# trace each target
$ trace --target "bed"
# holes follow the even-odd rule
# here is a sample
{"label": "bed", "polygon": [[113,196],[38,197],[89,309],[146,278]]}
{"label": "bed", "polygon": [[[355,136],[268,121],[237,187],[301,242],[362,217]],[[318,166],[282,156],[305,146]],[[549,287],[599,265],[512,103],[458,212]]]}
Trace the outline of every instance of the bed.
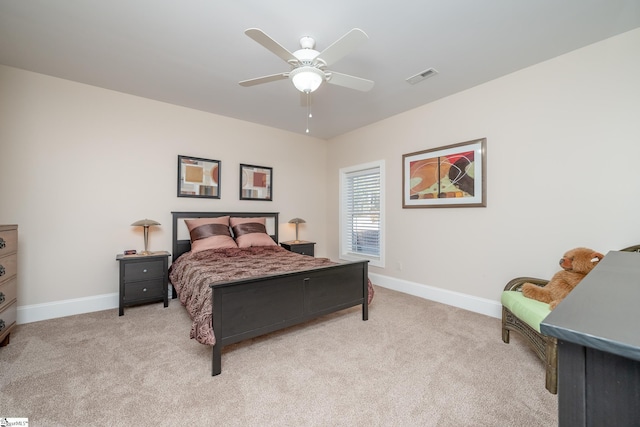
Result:
{"label": "bed", "polygon": [[[368,261],[336,263],[324,258],[315,258],[290,252],[278,245],[278,213],[270,212],[173,212],[172,264],[169,275],[173,290],[173,298],[179,297],[193,320],[191,336],[204,344],[212,345],[212,376],[221,374],[221,348],[234,343],[286,328],[330,313],[361,305],[363,322],[368,319],[368,304],[374,292],[368,277]],[[265,247],[259,245],[242,248],[224,247],[217,242],[214,248],[204,248],[195,238],[193,251],[190,235],[194,236],[194,225],[215,222],[224,223],[226,217],[241,224],[228,227],[235,232],[233,237],[239,244],[243,237],[238,235],[249,229],[253,234],[256,221],[265,226],[250,237],[267,237],[272,241]]]}

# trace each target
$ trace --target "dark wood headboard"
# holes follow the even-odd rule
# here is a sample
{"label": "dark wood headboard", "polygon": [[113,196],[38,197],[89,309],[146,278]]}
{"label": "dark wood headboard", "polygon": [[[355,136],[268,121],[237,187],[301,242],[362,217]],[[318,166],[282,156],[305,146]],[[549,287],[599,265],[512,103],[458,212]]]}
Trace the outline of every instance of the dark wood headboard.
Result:
{"label": "dark wood headboard", "polygon": [[189,212],[172,212],[172,224],[173,228],[172,247],[172,260],[174,261],[181,255],[186,252],[190,251],[191,247],[190,238],[180,239],[178,235],[179,228],[185,219],[208,218],[212,218],[224,216],[248,218],[255,217],[263,217],[267,219],[267,230],[276,243],[278,243],[278,224],[279,213],[277,212]]}

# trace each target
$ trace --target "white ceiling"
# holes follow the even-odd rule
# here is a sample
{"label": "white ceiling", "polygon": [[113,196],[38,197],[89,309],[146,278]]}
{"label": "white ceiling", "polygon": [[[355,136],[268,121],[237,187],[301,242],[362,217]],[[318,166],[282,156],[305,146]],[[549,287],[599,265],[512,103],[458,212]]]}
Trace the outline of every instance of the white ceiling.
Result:
{"label": "white ceiling", "polygon": [[[369,40],[329,69],[376,81],[373,90],[365,93],[325,83],[314,95],[309,135],[328,139],[551,58],[640,26],[640,0],[336,0],[302,2],[289,0],[0,0],[0,64],[2,64],[304,134],[306,127],[306,107],[301,106],[300,94],[287,79],[247,88],[239,86],[238,81],[290,70],[284,61],[245,35],[244,29],[258,27],[290,51],[299,49],[299,38],[308,34],[316,40],[316,49],[321,51],[354,27],[366,31]],[[433,66],[440,74],[412,86],[404,80]]]}

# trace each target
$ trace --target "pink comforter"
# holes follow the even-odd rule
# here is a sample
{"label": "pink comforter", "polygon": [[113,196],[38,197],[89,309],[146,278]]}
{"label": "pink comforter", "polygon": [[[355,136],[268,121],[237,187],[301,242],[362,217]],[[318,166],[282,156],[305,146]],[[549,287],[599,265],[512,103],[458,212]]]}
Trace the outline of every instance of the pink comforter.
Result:
{"label": "pink comforter", "polygon": [[[327,258],[316,258],[291,252],[279,246],[205,250],[195,253],[188,252],[179,257],[170,268],[169,279],[176,291],[181,302],[186,308],[193,322],[191,328],[190,337],[196,339],[203,344],[214,345],[216,341],[212,325],[212,293],[209,285],[215,282],[227,281],[274,274],[281,272],[299,271],[307,269],[335,264]],[[373,287],[369,281],[369,303],[373,296]]]}

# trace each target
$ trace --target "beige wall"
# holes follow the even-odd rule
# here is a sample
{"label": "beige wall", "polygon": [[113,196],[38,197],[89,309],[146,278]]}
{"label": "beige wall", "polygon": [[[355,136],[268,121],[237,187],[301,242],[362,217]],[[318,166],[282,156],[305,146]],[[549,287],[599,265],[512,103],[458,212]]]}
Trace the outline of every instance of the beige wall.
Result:
{"label": "beige wall", "polygon": [[[338,194],[338,168],[383,159],[386,164],[386,268],[369,268],[399,289],[432,287],[497,301],[506,282],[513,277],[528,275],[548,278],[558,270],[558,260],[565,250],[578,246],[587,246],[604,252],[640,242],[640,177],[637,172],[640,153],[640,35],[639,29],[537,65],[328,141],[328,194]],[[482,208],[401,209],[402,154],[487,137],[488,207]],[[330,197],[327,207],[328,231],[338,227],[338,197]],[[333,257],[338,257],[338,234],[329,233],[327,244]],[[437,84],[437,77],[419,84]]]}
{"label": "beige wall", "polygon": [[[285,222],[294,217],[307,219],[300,232],[304,239],[317,241],[317,253],[325,254],[325,213],[318,208],[325,205],[326,141],[232,119],[16,69],[0,66],[0,223],[19,223],[19,307],[116,293],[118,289],[118,266],[114,256],[128,248],[143,250],[142,230],[129,224],[145,217],[159,221],[163,225],[150,231],[150,250],[171,250],[171,211],[276,211],[281,213],[281,240],[294,239],[295,227]],[[177,154],[221,160],[221,200],[177,198]],[[273,167],[273,201],[239,201],[239,163],[254,164]]]}
{"label": "beige wall", "polygon": [[[151,250],[171,249],[171,210],[207,210],[280,211],[282,240],[293,238],[294,228],[283,222],[296,215],[307,220],[300,237],[317,241],[317,254],[338,259],[338,168],[383,159],[386,165],[386,268],[369,268],[373,278],[380,284],[483,312],[474,302],[497,306],[500,292],[508,279],[522,275],[549,277],[557,270],[557,259],[566,249],[585,245],[604,252],[640,242],[637,162],[640,157],[640,54],[640,30],[635,30],[327,141],[317,139],[64,80],[0,66],[0,223],[20,224],[19,295],[19,322],[111,307],[117,299],[118,273],[115,255],[126,248],[142,249],[142,231],[128,225],[147,216],[163,224],[150,233]],[[488,204],[486,208],[401,209],[401,154],[483,137],[488,139]],[[222,196],[220,200],[176,198],[177,154],[222,160]],[[238,163],[265,165],[274,167],[274,202],[238,201]]]}

